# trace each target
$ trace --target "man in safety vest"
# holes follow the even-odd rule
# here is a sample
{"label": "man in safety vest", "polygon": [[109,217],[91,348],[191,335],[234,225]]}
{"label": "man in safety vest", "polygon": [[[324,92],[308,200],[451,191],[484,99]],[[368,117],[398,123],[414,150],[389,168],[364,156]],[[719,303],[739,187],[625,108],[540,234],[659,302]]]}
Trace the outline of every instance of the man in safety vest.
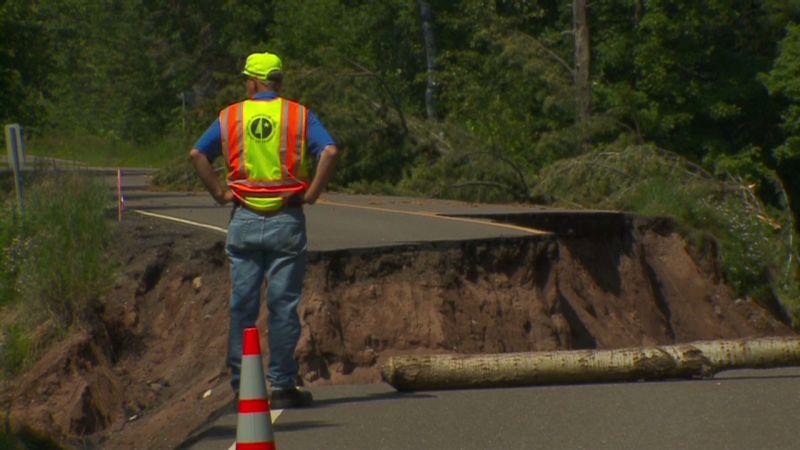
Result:
{"label": "man in safety vest", "polygon": [[[232,387],[238,394],[244,328],[254,326],[259,313],[261,287],[265,275],[268,281],[267,295],[269,339],[269,365],[267,378],[270,384],[272,409],[309,406],[312,401],[311,393],[297,389],[298,365],[294,356],[301,330],[297,309],[300,300],[306,264],[307,243],[305,219],[301,204],[314,204],[333,174],[339,153],[334,141],[316,116],[302,105],[279,96],[283,76],[282,63],[278,56],[267,52],[252,54],[247,58],[244,69],[248,99],[223,109],[218,118],[198,140],[190,154],[196,172],[213,198],[221,205],[233,202],[234,206],[228,230],[226,249],[231,268],[230,330],[227,363],[232,372]],[[211,164],[219,155],[224,155],[227,167],[227,187],[218,181]],[[317,159],[316,172],[311,179],[312,159]]]}

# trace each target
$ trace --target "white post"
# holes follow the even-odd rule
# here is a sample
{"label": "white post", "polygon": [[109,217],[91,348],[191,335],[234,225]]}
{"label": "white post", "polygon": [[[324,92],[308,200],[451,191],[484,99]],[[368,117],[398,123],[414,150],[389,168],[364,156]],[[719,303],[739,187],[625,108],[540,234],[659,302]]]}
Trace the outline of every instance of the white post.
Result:
{"label": "white post", "polygon": [[17,203],[20,214],[24,214],[24,208],[22,180],[22,169],[24,164],[25,154],[22,130],[19,124],[7,124],[5,127],[5,134],[8,157],[8,163],[14,175],[15,187],[17,198]]}
{"label": "white post", "polygon": [[122,222],[122,214],[124,210],[124,200],[122,192],[122,173],[121,168],[117,168],[117,196],[118,218],[118,222]]}
{"label": "white post", "polygon": [[24,132],[24,128],[20,126],[19,129],[19,140],[20,144],[19,151],[20,158],[19,159],[21,168],[25,167],[27,163],[26,158],[26,146]]}

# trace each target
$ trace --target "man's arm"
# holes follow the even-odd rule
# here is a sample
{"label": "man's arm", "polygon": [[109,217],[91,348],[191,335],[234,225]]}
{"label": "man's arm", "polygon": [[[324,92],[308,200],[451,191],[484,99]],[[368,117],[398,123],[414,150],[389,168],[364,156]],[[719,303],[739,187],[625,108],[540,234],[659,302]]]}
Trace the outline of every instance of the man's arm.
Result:
{"label": "man's arm", "polygon": [[231,191],[224,188],[217,177],[212,165],[204,154],[196,149],[192,149],[190,153],[191,160],[196,172],[204,185],[214,200],[221,205],[231,202],[234,198],[233,194]]}
{"label": "man's arm", "polygon": [[314,204],[327,185],[333,175],[339,155],[339,151],[337,145],[328,145],[323,150],[320,156],[315,175],[310,185],[304,195],[304,203]]}

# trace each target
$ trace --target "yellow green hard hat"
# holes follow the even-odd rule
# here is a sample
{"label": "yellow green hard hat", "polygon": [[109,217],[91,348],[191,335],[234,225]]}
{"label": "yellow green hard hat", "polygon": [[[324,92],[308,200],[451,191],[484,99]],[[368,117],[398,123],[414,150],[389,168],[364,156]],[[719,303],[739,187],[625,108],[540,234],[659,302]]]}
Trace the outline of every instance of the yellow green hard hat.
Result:
{"label": "yellow green hard hat", "polygon": [[282,63],[280,58],[276,55],[268,52],[262,53],[255,53],[248,56],[242,74],[251,77],[261,80],[266,81],[269,75],[274,72],[282,71]]}

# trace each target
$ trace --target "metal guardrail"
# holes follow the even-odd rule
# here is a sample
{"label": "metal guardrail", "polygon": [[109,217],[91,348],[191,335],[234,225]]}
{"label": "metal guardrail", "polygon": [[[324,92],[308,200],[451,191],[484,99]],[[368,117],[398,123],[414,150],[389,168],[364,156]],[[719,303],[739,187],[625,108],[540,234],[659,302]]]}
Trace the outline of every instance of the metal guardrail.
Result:
{"label": "metal guardrail", "polygon": [[[22,169],[24,172],[41,171],[45,170],[71,172],[79,172],[94,175],[115,175],[117,168],[112,167],[103,167],[93,166],[83,162],[50,157],[46,157],[31,155],[27,155],[27,160]],[[124,172],[129,175],[138,174],[149,174],[155,172],[157,169],[147,168],[125,168]],[[0,156],[0,175],[6,172],[11,173],[11,169],[7,166],[7,157]]]}

